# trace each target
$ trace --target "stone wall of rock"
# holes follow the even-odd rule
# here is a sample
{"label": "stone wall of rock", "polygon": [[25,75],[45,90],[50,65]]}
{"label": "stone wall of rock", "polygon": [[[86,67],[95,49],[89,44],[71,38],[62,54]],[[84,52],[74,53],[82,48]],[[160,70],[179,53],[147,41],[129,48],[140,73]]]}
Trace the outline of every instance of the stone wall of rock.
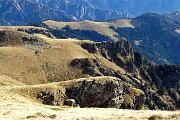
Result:
{"label": "stone wall of rock", "polygon": [[[144,93],[140,90],[138,90],[137,89],[136,94],[132,94],[132,93],[133,87],[130,86],[126,84],[119,79],[115,79],[99,80],[95,80],[87,79],[80,82],[78,86],[71,86],[66,89],[66,93],[67,97],[71,99],[75,99],[76,103],[80,105],[80,107],[94,107],[111,108],[115,108],[134,109],[141,109],[143,106],[145,101],[145,97]],[[126,97],[129,96],[129,98]]]}
{"label": "stone wall of rock", "polygon": [[53,89],[55,90],[47,91],[42,91],[37,93],[37,100],[38,98],[41,102],[42,101],[43,104],[57,106],[63,106],[64,104],[64,100],[65,102],[66,98],[63,94],[61,90],[57,89]]}
{"label": "stone wall of rock", "polygon": [[95,54],[100,54],[105,58],[123,68],[132,73],[136,71],[134,67],[133,60],[134,62],[134,53],[132,48],[129,42],[125,38],[121,38],[119,41],[115,42],[110,42],[92,43],[84,43],[80,46],[85,49],[89,52]]}

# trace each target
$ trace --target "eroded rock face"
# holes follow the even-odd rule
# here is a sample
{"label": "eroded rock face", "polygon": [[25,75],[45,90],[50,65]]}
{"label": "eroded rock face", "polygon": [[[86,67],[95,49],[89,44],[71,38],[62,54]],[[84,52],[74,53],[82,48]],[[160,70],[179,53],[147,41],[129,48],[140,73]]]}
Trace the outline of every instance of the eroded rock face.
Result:
{"label": "eroded rock face", "polygon": [[[117,108],[136,109],[141,109],[145,101],[145,96],[142,91],[138,90],[136,94],[133,94],[131,97],[130,95],[132,90],[132,88],[126,84],[119,80],[107,80],[103,81],[101,80],[97,81],[93,80],[87,80],[89,79],[82,81],[79,84],[79,86],[72,86],[66,89],[66,95],[71,99],[75,99],[76,103],[77,103],[81,106],[79,107],[94,107],[113,108]],[[130,97],[127,100],[127,95],[129,95]],[[126,100],[125,98],[126,96]]]}
{"label": "eroded rock face", "polygon": [[83,48],[87,50],[88,52],[96,54],[98,53],[102,55],[102,56],[110,61],[115,63],[119,66],[129,71],[130,72],[135,72],[134,63],[133,65],[134,57],[134,53],[132,48],[130,44],[125,38],[121,38],[120,40],[114,43],[115,42],[109,42],[93,43],[85,43],[81,45],[82,47]]}
{"label": "eroded rock face", "polygon": [[41,102],[42,101],[43,104],[56,106],[60,106],[64,105],[64,102],[65,98],[60,90],[56,89],[52,91],[43,91],[38,93],[37,96],[37,100],[38,98]]}

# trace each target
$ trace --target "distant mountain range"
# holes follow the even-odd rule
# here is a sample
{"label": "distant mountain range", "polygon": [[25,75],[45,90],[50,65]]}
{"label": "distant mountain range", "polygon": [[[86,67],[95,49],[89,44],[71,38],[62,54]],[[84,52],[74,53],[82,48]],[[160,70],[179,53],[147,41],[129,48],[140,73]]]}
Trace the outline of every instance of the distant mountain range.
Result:
{"label": "distant mountain range", "polygon": [[131,18],[140,14],[151,11],[151,12],[164,13],[169,12],[176,11],[180,10],[179,5],[180,7],[180,1],[178,0],[137,0],[113,0],[113,2],[110,0],[1,0],[0,3],[0,25],[20,25],[25,24],[31,22],[39,22],[47,19],[51,19],[61,21],[86,20],[84,19],[99,21],[109,20],[113,19],[122,18]]}
{"label": "distant mountain range", "polygon": [[[163,64],[173,64],[180,65],[180,48],[179,50],[180,42],[180,24],[179,20],[180,16],[180,12],[174,12],[169,14],[164,14],[146,13],[139,16],[130,20],[126,19],[120,19],[103,22],[84,21],[78,22],[60,22],[49,20],[43,22],[41,26],[47,28],[49,32],[53,35],[58,38],[74,38],[81,39],[90,40],[98,42],[107,41],[116,41],[122,37],[127,38],[131,43],[133,47],[136,51],[140,52],[144,55],[150,60],[156,63]],[[37,32],[34,30],[29,30],[30,33]]]}
{"label": "distant mountain range", "polygon": [[117,11],[126,12],[128,14],[134,15],[136,16],[147,12],[162,13],[169,13],[173,11],[177,11],[180,10],[180,1],[178,0],[112,0],[87,0],[91,3],[96,7],[106,9],[111,9]]}

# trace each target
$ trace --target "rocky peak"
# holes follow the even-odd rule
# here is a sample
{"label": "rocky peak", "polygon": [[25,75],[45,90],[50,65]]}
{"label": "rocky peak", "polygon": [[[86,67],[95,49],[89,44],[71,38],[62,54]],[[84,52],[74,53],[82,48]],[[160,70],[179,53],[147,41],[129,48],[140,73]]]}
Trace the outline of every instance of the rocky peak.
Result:
{"label": "rocky peak", "polygon": [[130,43],[129,42],[129,41],[124,38],[121,38],[119,41],[115,42],[109,42],[93,43],[83,43],[81,46],[89,52],[92,53],[100,54],[105,58],[112,62],[116,63],[117,65],[122,67],[126,69],[131,72],[135,71],[133,69],[134,65],[133,64],[134,59],[134,55],[133,50]]}

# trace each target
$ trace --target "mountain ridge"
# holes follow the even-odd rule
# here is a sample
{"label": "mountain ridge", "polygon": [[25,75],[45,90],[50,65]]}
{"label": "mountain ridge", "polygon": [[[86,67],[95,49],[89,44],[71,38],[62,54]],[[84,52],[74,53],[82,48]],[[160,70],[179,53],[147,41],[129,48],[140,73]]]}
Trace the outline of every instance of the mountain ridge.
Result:
{"label": "mountain ridge", "polygon": [[[176,0],[172,0],[175,2],[164,1],[160,0],[156,1],[152,0],[147,2],[147,1],[148,0],[144,1],[137,2],[133,0],[125,1],[123,0],[111,2],[107,0],[101,1],[103,2],[88,0],[35,0],[1,0],[0,3],[1,4],[0,9],[0,15],[2,16],[0,21],[8,21],[0,24],[3,25],[19,25],[26,24],[30,22],[40,22],[46,19],[51,19],[61,21],[78,21],[85,20],[102,21],[115,19],[120,18],[133,18],[139,15],[147,12],[166,13],[167,13],[180,10],[177,6],[180,5],[180,3]],[[166,4],[166,7],[168,3],[168,8],[164,9],[162,9]],[[142,8],[142,6],[145,6],[142,10],[138,8]],[[125,7],[125,6],[129,6],[130,7]],[[157,6],[157,7],[153,7],[153,6]],[[159,5],[160,7],[159,9],[158,7]]]}
{"label": "mountain ridge", "polygon": [[[132,19],[120,19],[102,22],[96,22],[87,20],[78,22],[61,22],[50,20],[45,21],[41,24],[37,25],[37,26],[41,25],[48,29],[50,33],[54,34],[55,37],[60,38],[68,38],[87,39],[98,42],[107,41],[117,41],[119,38],[124,37],[128,39],[131,43],[134,49],[146,56],[150,60],[156,63],[161,64],[174,64],[179,65],[179,58],[180,58],[178,53],[179,49],[178,49],[180,37],[179,30],[180,23],[179,22],[179,12],[175,12],[168,14],[160,14],[149,12]],[[97,36],[95,37],[88,37],[90,36]]]}

